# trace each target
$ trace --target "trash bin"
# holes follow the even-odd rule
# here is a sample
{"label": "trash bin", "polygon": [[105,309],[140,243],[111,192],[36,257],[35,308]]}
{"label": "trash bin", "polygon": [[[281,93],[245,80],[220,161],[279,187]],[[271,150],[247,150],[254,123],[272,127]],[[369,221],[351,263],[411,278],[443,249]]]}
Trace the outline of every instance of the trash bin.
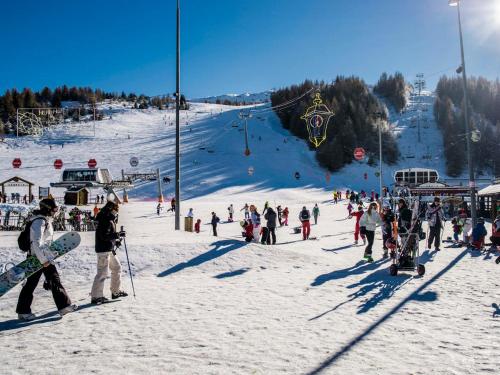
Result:
{"label": "trash bin", "polygon": [[185,231],[188,232],[193,232],[193,218],[191,217],[185,217]]}

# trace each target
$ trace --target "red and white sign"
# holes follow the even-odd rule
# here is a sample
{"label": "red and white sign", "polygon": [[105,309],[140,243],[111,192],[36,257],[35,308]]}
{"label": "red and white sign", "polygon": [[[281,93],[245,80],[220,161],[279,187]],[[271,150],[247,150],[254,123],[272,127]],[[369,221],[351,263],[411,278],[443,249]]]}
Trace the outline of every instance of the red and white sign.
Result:
{"label": "red and white sign", "polygon": [[360,148],[355,148],[354,152],[354,156],[357,161],[362,160],[365,156],[365,150],[363,148],[359,147]]}
{"label": "red and white sign", "polygon": [[13,167],[16,168],[20,168],[22,164],[22,162],[20,158],[15,158],[12,163]]}
{"label": "red and white sign", "polygon": [[97,165],[97,161],[94,159],[90,159],[88,162],[88,167],[91,168],[95,168]]}
{"label": "red and white sign", "polygon": [[57,169],[61,169],[63,165],[63,161],[60,159],[56,159],[54,162],[54,168]]}

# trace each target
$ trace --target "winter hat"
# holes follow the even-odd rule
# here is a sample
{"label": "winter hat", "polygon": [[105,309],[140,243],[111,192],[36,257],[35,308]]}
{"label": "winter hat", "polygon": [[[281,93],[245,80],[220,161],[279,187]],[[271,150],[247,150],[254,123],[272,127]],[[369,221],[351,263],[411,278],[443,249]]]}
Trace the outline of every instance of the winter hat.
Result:
{"label": "winter hat", "polygon": [[54,199],[52,198],[45,198],[41,200],[39,204],[40,206],[40,210],[45,213],[50,213],[48,212],[56,211],[58,207]]}

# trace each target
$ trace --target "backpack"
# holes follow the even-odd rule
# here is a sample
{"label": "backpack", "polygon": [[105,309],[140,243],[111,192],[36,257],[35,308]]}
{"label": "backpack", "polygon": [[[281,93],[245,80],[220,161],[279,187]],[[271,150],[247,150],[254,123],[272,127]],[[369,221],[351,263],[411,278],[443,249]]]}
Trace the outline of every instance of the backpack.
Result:
{"label": "backpack", "polygon": [[301,213],[301,219],[304,220],[308,220],[310,219],[310,215],[308,211],[304,210]]}
{"label": "backpack", "polygon": [[47,220],[43,218],[34,218],[34,219],[27,221],[26,224],[24,228],[21,232],[18,238],[18,245],[22,252],[29,252],[31,247],[30,231],[32,224],[35,220],[43,220],[47,223]]}

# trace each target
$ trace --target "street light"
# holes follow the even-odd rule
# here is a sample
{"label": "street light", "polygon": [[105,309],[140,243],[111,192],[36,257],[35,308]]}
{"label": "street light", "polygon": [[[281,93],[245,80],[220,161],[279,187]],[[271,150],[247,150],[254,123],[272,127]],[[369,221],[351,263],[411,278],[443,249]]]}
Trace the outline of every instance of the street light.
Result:
{"label": "street light", "polygon": [[471,135],[469,123],[468,112],[467,78],[466,73],[466,68],[464,54],[463,40],[461,23],[460,4],[460,0],[449,0],[448,2],[449,6],[456,7],[457,11],[459,31],[461,54],[461,65],[457,72],[458,74],[462,74],[463,81],[464,103],[464,118],[466,130],[466,138],[467,152],[469,176],[469,183],[471,198],[471,215],[473,226],[475,226],[477,219],[475,181],[471,148]]}

